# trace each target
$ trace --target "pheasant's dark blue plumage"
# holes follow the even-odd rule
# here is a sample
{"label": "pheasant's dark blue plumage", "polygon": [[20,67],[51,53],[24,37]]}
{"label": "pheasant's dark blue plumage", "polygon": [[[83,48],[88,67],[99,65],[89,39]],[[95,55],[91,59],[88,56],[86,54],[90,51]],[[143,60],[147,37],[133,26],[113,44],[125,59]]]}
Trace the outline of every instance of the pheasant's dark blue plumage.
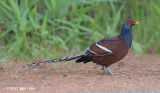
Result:
{"label": "pheasant's dark blue plumage", "polygon": [[80,58],[76,61],[77,63],[82,62],[86,63],[92,61],[94,61],[93,62],[103,66],[103,73],[106,74],[105,66],[108,70],[111,75],[112,73],[109,68],[110,65],[119,61],[124,58],[127,54],[131,46],[132,40],[132,26],[136,24],[138,24],[138,22],[137,22],[132,19],[131,20],[127,20],[123,25],[120,34],[116,36],[104,39],[94,43],[90,46],[84,51],[78,54],[66,57],[63,57],[58,59],[50,60],[42,62],[34,63],[25,65],[19,68],[19,69],[22,68],[29,66],[37,65],[47,63],[55,62],[68,61],[76,58]]}
{"label": "pheasant's dark blue plumage", "polygon": [[132,25],[130,25],[130,23],[128,21],[124,23],[122,27],[121,34],[119,36],[123,38],[124,42],[129,46],[131,46],[132,40]]}

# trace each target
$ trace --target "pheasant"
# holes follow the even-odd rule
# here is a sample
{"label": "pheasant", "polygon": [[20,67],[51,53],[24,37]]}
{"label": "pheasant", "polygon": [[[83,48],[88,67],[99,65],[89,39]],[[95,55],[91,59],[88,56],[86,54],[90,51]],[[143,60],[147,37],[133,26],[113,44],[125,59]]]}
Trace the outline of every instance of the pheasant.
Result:
{"label": "pheasant", "polygon": [[113,74],[109,68],[110,65],[119,61],[124,58],[127,54],[131,46],[132,40],[132,26],[136,25],[134,24],[140,24],[133,19],[130,19],[125,22],[122,27],[121,32],[119,35],[113,37],[107,38],[104,39],[94,43],[90,46],[84,50],[84,51],[77,54],[65,57],[64,57],[57,59],[49,60],[36,63],[28,64],[20,67],[17,69],[22,69],[22,68],[30,66],[41,65],[46,63],[59,62],[72,60],[78,58],[80,58],[76,60],[76,63],[82,63],[80,62],[86,63],[91,61],[100,65],[102,65],[103,74],[105,75],[107,74],[106,69],[107,68],[109,74],[112,75],[114,75]]}

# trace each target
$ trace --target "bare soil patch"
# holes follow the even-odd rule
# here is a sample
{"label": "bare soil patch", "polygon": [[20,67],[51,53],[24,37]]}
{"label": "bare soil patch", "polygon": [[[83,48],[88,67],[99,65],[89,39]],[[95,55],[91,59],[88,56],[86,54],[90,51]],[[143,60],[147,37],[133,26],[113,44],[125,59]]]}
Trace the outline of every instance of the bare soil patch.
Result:
{"label": "bare soil patch", "polygon": [[0,67],[0,92],[9,93],[7,92],[22,93],[30,93],[28,92],[35,93],[77,93],[80,91],[96,91],[103,90],[107,91],[118,90],[131,90],[152,89],[160,89],[160,56],[158,55],[150,55],[140,56],[136,55],[132,56],[130,55],[121,61],[110,66],[111,71],[115,74],[113,76],[107,75],[106,76],[102,75],[102,67],[99,65],[93,63],[81,64],[83,63],[77,64],[73,62],[57,63],[56,63],[41,65],[43,66],[30,67],[22,69],[17,72],[16,71],[17,68],[24,64],[17,64],[15,63],[7,67]]}

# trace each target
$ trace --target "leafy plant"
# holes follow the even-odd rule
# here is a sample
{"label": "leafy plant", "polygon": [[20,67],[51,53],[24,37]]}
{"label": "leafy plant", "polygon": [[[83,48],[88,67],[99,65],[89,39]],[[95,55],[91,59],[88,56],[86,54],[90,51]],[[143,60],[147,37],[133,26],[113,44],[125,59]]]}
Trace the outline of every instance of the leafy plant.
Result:
{"label": "leafy plant", "polygon": [[33,57],[39,56],[50,57],[60,56],[61,54],[66,55],[64,53],[70,54],[72,52],[78,51],[85,49],[89,45],[98,40],[108,37],[116,35],[120,32],[121,26],[128,18],[132,18],[141,23],[135,27],[133,31],[133,39],[134,37],[133,46],[133,50],[139,53],[143,53],[151,47],[156,53],[156,51],[160,52],[160,43],[156,41],[158,41],[160,32],[157,31],[160,30],[159,18],[159,14],[160,9],[159,7],[160,1],[156,0],[148,1],[150,0],[145,0],[141,1],[137,0],[1,0],[0,3],[0,46],[1,56],[4,58],[8,58],[8,54],[12,54],[11,56],[15,58],[29,59]]}

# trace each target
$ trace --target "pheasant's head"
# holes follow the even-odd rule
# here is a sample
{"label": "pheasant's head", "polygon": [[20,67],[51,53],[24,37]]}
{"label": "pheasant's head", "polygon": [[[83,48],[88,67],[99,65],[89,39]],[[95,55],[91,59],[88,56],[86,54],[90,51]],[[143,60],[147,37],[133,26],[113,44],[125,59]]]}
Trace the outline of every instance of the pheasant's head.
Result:
{"label": "pheasant's head", "polygon": [[140,24],[133,19],[129,19],[131,20],[128,20],[128,24],[130,24],[132,26],[138,24]]}

